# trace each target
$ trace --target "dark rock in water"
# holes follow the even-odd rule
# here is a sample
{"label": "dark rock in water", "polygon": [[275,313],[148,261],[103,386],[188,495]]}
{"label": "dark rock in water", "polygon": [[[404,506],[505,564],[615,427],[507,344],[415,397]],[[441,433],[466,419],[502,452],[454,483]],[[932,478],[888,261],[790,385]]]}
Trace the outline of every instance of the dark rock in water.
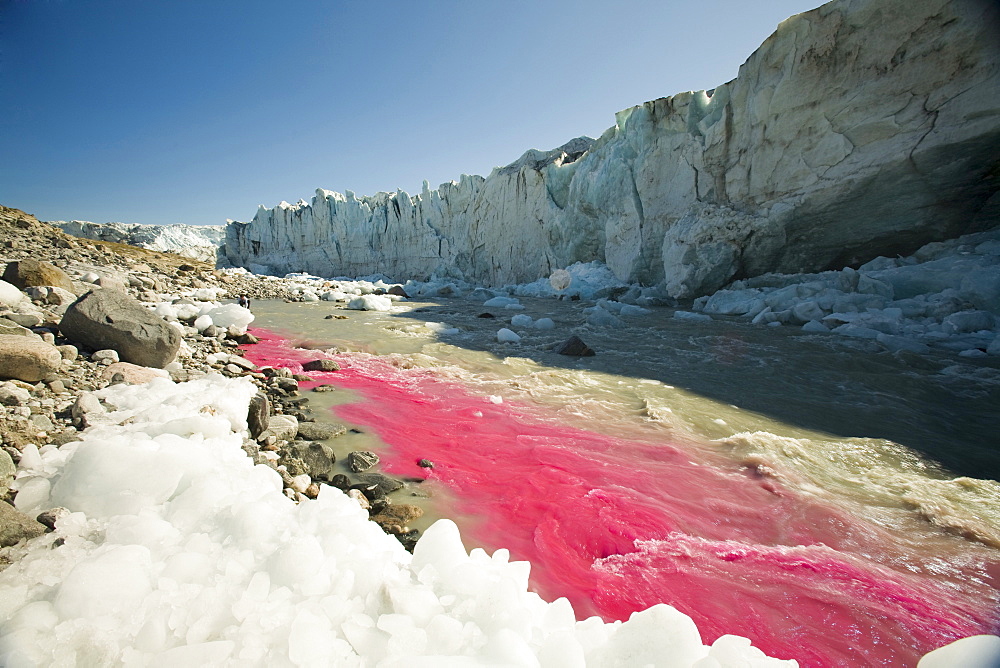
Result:
{"label": "dark rock in water", "polygon": [[380,497],[400,489],[404,486],[402,482],[396,479],[380,473],[361,473],[356,476],[359,483],[367,485],[377,485]]}
{"label": "dark rock in water", "polygon": [[479,314],[475,317],[479,318],[488,319],[492,319],[496,317],[491,313],[487,312],[484,312]]}
{"label": "dark rock in water", "polygon": [[340,436],[346,433],[347,429],[344,425],[318,422],[300,422],[298,426],[298,437],[307,440],[323,440]]}
{"label": "dark rock in water", "polygon": [[178,330],[151,312],[126,293],[117,290],[101,288],[88,292],[68,307],[59,327],[62,334],[76,343],[82,344],[96,350],[109,348],[117,351],[122,360],[138,365],[158,368],[162,368],[175,359],[181,342],[181,336]]}
{"label": "dark rock in water", "polygon": [[334,391],[338,388],[333,385],[320,385],[313,388],[312,392],[330,392]]}
{"label": "dark rock in water", "polygon": [[563,343],[557,345],[553,348],[553,352],[560,354],[572,356],[594,356],[596,353],[577,336],[573,335]]}
{"label": "dark rock in water", "polygon": [[367,471],[379,463],[380,459],[375,453],[368,451],[356,451],[348,454],[347,460],[347,464],[350,470],[356,473]]}
{"label": "dark rock in water", "polygon": [[348,476],[344,474],[335,474],[330,481],[330,485],[344,491],[350,489],[352,484]]}
{"label": "dark rock in water", "polygon": [[318,359],[307,362],[303,364],[303,370],[308,371],[320,371],[324,372],[335,371],[341,370],[339,366],[334,360],[326,359]]}
{"label": "dark rock in water", "polygon": [[292,374],[292,379],[293,379],[299,382],[308,382],[314,379],[304,374]]}
{"label": "dark rock in water", "polygon": [[425,459],[420,459],[418,462],[418,466],[426,468],[434,469],[434,463],[429,460]]}
{"label": "dark rock in water", "polygon": [[264,431],[268,428],[270,419],[270,403],[267,397],[262,393],[257,393],[250,401],[247,420],[251,438],[256,439]]}
{"label": "dark rock in water", "polygon": [[332,319],[335,317],[331,314],[324,316],[324,319]]}
{"label": "dark rock in water", "polygon": [[55,286],[73,293],[74,287],[72,281],[67,274],[57,267],[47,262],[31,259],[27,259],[19,261],[11,262],[7,264],[1,279],[12,284],[22,290],[29,287],[40,286]]}
{"label": "dark rock in water", "polygon": [[38,537],[46,532],[46,526],[19,511],[4,501],[0,501],[0,547],[11,547],[20,541]]}
{"label": "dark rock in water", "polygon": [[312,479],[323,481],[329,481],[335,476],[334,467],[336,457],[332,450],[325,448],[322,444],[313,442],[294,441],[285,450],[301,461],[305,468],[303,472],[308,474]]}
{"label": "dark rock in water", "polygon": [[388,289],[387,294],[399,296],[405,298],[409,298],[409,296],[401,286],[397,285],[393,285]]}

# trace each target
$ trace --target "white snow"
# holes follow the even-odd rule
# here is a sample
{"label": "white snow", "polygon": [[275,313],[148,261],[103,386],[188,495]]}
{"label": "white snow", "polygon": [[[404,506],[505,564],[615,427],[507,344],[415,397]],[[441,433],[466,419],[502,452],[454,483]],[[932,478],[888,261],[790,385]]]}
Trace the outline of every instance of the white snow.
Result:
{"label": "white snow", "polygon": [[18,507],[31,514],[60,504],[70,510],[51,533],[30,541],[20,559],[0,573],[0,663],[10,668],[41,665],[214,666],[578,666],[661,665],[666,656],[674,666],[794,666],[795,662],[769,659],[742,637],[726,636],[705,647],[691,619],[665,604],[634,614],[627,622],[577,621],[568,600],[545,601],[528,590],[529,563],[509,561],[507,550],[465,552],[456,524],[444,519],[429,527],[411,556],[396,539],[381,532],[356,502],[335,488],[323,486],[317,499],[296,504],[282,494],[279,474],[264,465],[254,466],[242,450],[248,403],[256,388],[249,381],[212,375],[179,385],[162,378],[141,386],[115,385],[96,393],[109,410],[73,444],[26,449],[16,480]]}

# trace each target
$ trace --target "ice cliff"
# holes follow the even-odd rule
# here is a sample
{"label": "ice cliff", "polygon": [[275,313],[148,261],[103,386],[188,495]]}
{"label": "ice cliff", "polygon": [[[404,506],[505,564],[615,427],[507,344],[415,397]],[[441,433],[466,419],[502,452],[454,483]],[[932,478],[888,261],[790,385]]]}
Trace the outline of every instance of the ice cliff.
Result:
{"label": "ice cliff", "polygon": [[312,201],[259,209],[252,222],[229,224],[223,250],[232,265],[278,272],[303,271],[326,276],[383,273],[402,277],[453,276],[490,285],[530,281],[575,262],[604,261],[621,280],[661,285],[671,295],[682,299],[709,293],[732,281],[771,272],[798,273],[857,265],[876,257],[910,253],[923,244],[995,226],[1000,214],[1000,54],[995,41],[996,15],[991,3],[968,0],[838,0],[786,20],[742,65],[737,78],[712,90],[681,93],[618,112],[615,125],[596,140],[580,138],[549,152],[533,150],[486,177],[468,176],[414,196],[402,191],[365,197],[318,189]]}
{"label": "ice cliff", "polygon": [[102,224],[84,221],[58,221],[51,224],[74,236],[82,238],[127,244],[158,251],[173,252],[187,257],[215,263],[219,249],[225,237],[225,226],[217,225],[152,225],[117,223]]}

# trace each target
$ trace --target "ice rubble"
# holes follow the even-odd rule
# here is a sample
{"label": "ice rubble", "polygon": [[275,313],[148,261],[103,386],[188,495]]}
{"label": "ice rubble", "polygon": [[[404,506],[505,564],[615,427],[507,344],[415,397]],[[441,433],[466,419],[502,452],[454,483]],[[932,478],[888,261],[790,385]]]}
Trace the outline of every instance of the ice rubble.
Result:
{"label": "ice rubble", "polygon": [[339,490],[324,486],[317,500],[295,504],[281,493],[281,479],[270,467],[254,465],[241,449],[249,400],[256,390],[250,381],[213,375],[178,385],[162,378],[140,386],[116,385],[96,392],[109,410],[75,442],[61,446],[27,447],[15,482],[18,508],[31,514],[59,505],[73,511],[58,521],[55,532],[29,542],[19,560],[0,573],[0,663],[10,668],[45,665],[218,666],[613,666],[658,665],[710,667],[797,665],[766,657],[745,639],[726,635],[705,647],[692,620],[669,606],[659,605],[633,615],[627,622],[577,621],[565,598],[548,603],[527,590],[529,564],[509,561],[506,550],[466,552],[455,524],[442,519],[424,534],[412,555],[368,519],[365,510]]}
{"label": "ice rubble", "polygon": [[695,300],[695,309],[705,314],[738,316],[763,324],[799,326],[806,332],[829,333],[875,341],[887,350],[925,353],[933,349],[951,350],[966,358],[1000,354],[997,326],[1000,321],[1000,228],[943,242],[929,243],[907,258],[879,257],[859,267],[813,274],[770,274],[736,282],[710,296]]}

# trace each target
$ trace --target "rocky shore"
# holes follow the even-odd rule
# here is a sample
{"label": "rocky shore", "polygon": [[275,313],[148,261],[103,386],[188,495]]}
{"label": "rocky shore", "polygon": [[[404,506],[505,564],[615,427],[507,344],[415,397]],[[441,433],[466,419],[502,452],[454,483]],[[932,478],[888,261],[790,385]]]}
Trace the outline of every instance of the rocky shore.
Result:
{"label": "rocky shore", "polygon": [[0,264],[3,268],[0,298],[0,569],[11,563],[19,543],[52,530],[65,509],[54,508],[32,517],[15,509],[17,464],[40,448],[70,443],[108,411],[94,392],[110,385],[144,383],[161,376],[180,383],[213,373],[251,379],[260,390],[250,406],[244,449],[250,459],[274,468],[282,478],[285,495],[297,501],[317,497],[320,482],[340,488],[370,512],[370,517],[412,551],[418,534],[406,525],[423,512],[417,506],[390,503],[386,495],[408,484],[377,472],[378,456],[370,452],[351,453],[346,462],[350,475],[335,467],[336,458],[327,441],[347,432],[346,426],[316,419],[297,384],[309,378],[281,368],[258,368],[242,356],[239,346],[256,342],[246,331],[249,314],[235,305],[217,303],[246,294],[251,299],[290,298],[288,283],[281,279],[215,270],[210,264],[183,257],[113,243],[75,239],[17,209],[0,207]]}

